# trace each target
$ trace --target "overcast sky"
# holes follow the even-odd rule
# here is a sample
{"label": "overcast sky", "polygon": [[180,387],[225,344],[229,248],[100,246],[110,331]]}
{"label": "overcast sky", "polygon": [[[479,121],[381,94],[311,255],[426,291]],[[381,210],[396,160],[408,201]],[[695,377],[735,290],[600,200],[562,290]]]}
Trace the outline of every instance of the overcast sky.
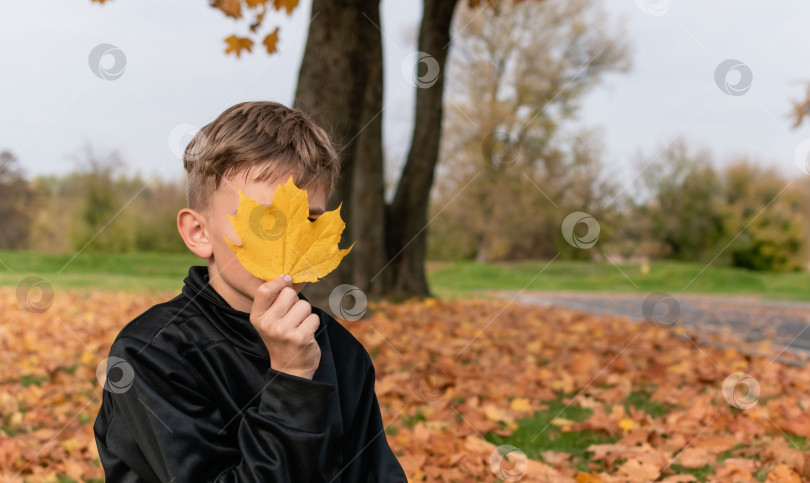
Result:
{"label": "overcast sky", "polygon": [[[76,167],[72,159],[87,141],[101,152],[119,149],[131,172],[174,178],[182,176],[182,162],[173,152],[183,148],[189,130],[209,122],[230,105],[247,100],[274,100],[291,105],[307,32],[310,2],[304,0],[292,16],[274,15],[265,19],[265,30],[281,24],[280,52],[271,56],[257,49],[240,59],[223,54],[225,36],[247,32],[247,22],[235,23],[200,0],[113,0],[102,6],[86,0],[27,0],[0,4],[0,35],[2,70],[0,97],[0,147],[16,154],[28,175],[69,172]],[[584,100],[580,123],[603,129],[606,161],[627,168],[636,153],[654,154],[656,149],[679,135],[711,150],[720,161],[742,153],[779,166],[786,174],[801,175],[793,160],[798,145],[810,136],[810,126],[790,130],[790,100],[800,98],[810,77],[810,2],[799,0],[765,2],[754,0],[651,2],[646,14],[642,1],[605,1],[633,45],[632,72],[607,76],[604,83]],[[422,3],[416,0],[382,0],[386,76],[384,123],[386,150],[397,163],[408,149],[414,89],[402,76],[401,62],[414,50]],[[114,80],[103,80],[93,73],[87,59],[98,44],[112,44],[126,55],[126,69]],[[725,95],[715,82],[715,69],[726,59],[737,59],[746,65],[726,78],[735,85],[747,66],[754,78],[744,95]],[[116,64],[112,54],[101,58],[104,68]]]}

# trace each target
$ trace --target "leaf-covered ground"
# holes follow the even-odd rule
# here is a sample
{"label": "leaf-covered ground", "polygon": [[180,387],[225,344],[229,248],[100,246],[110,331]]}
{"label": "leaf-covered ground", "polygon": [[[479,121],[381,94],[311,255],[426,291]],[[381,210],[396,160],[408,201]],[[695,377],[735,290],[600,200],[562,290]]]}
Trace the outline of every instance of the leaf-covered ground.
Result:
{"label": "leaf-covered ground", "polygon": [[[429,301],[371,305],[374,314],[367,320],[344,323],[372,353],[377,375],[377,388],[388,440],[413,481],[497,481],[503,479],[526,481],[801,481],[808,478],[810,427],[810,372],[807,367],[785,365],[764,356],[748,356],[736,350],[697,345],[667,329],[611,317],[597,317],[566,309],[527,306],[505,301]],[[154,303],[170,297],[131,293],[78,291],[60,292],[47,312],[33,313],[20,308],[12,288],[0,288],[0,481],[89,481],[103,479],[91,429],[102,391],[95,372],[121,326]],[[735,372],[751,375],[732,392],[722,392],[724,382]],[[758,400],[746,398],[747,389],[758,385]]]}

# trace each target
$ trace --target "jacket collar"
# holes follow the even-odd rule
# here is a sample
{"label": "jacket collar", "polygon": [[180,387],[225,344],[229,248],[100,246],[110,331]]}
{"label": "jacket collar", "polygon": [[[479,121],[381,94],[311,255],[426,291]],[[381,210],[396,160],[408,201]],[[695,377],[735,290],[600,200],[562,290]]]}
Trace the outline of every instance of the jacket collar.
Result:
{"label": "jacket collar", "polygon": [[[258,356],[269,358],[266,348],[259,335],[250,321],[250,314],[231,307],[225,300],[210,284],[208,266],[191,266],[188,275],[184,280],[184,286],[182,292],[216,328],[226,338],[235,345],[246,351]],[[319,309],[313,306],[311,311],[318,314],[320,319],[320,326],[316,332],[319,340],[323,339],[328,344],[325,330],[328,317]],[[309,301],[300,291],[298,295],[300,300]]]}

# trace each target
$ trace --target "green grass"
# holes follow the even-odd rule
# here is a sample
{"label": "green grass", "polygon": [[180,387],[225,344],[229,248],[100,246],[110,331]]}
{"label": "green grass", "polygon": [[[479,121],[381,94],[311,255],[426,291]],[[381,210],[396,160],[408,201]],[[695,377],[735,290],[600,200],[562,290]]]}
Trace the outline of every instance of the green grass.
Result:
{"label": "green grass", "polygon": [[635,409],[640,410],[654,418],[659,418],[663,416],[676,406],[659,403],[651,400],[651,393],[638,391],[630,394],[625,401],[625,407],[628,414],[630,414],[629,410],[630,406],[634,407]]}
{"label": "green grass", "polygon": [[702,467],[696,468],[687,468],[679,464],[672,464],[670,468],[673,474],[683,475],[684,474],[688,474],[694,476],[698,482],[703,482],[707,481],[708,477],[714,474],[715,470],[712,465],[706,465]]}
{"label": "green grass", "polygon": [[[549,264],[544,260],[482,264],[470,261],[452,263],[428,262],[428,281],[433,293],[439,298],[463,298],[476,295],[476,290],[506,290],[603,291],[647,294],[656,291],[680,294],[689,283],[688,293],[748,295],[771,299],[810,301],[810,273],[779,274],[716,266],[706,268],[701,264],[667,261],[653,262],[648,275],[642,275],[638,264],[620,265],[621,270],[610,263],[556,260]],[[90,288],[106,290],[124,290],[141,289],[155,291],[179,290],[190,265],[205,265],[205,261],[189,253],[82,253],[74,258],[72,254],[48,254],[29,251],[0,251],[0,286],[15,286],[27,275],[40,275],[56,288]]]}
{"label": "green grass", "polygon": [[27,375],[23,375],[20,380],[23,387],[27,387],[33,385],[37,386],[41,386],[47,379],[46,377],[42,377]]}
{"label": "green grass", "polygon": [[590,416],[592,410],[573,405],[566,407],[562,397],[554,401],[547,403],[548,409],[534,413],[531,417],[518,421],[518,427],[509,437],[503,437],[493,432],[485,435],[486,439],[496,445],[508,444],[517,447],[526,454],[529,458],[542,460],[539,454],[544,451],[566,452],[572,455],[570,462],[581,471],[589,471],[587,466],[591,453],[586,450],[591,444],[603,444],[615,442],[618,438],[592,431],[561,431],[559,427],[550,423],[555,418],[561,418],[576,421],[583,421]]}
{"label": "green grass", "polygon": [[107,254],[83,253],[70,260],[74,255],[47,254],[28,251],[0,251],[0,286],[16,286],[25,276],[34,275],[41,276],[56,289],[79,288],[90,288],[106,290],[129,290],[140,289],[152,291],[180,290],[183,281],[191,265],[205,265],[206,262],[190,253],[115,253]]}
{"label": "green grass", "polygon": [[786,434],[784,435],[792,447],[801,451],[806,452],[810,452],[810,441],[806,438],[801,436],[790,434]]}
{"label": "green grass", "polygon": [[468,261],[440,265],[429,273],[429,282],[432,290],[439,296],[445,298],[468,297],[473,290],[522,290],[571,291],[600,291],[648,294],[657,291],[672,293],[718,294],[755,296],[768,299],[810,301],[810,273],[793,273],[758,272],[723,266],[710,266],[704,270],[704,264],[669,261],[651,262],[649,274],[643,275],[638,264],[622,265],[618,268],[608,262],[594,262],[557,260],[551,261],[528,261],[482,264]]}

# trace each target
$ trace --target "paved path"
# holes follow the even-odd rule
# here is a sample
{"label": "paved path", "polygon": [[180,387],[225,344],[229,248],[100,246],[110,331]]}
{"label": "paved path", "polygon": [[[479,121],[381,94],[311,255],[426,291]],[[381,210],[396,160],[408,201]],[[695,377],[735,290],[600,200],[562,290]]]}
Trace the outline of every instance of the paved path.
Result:
{"label": "paved path", "polygon": [[634,321],[647,321],[665,327],[682,326],[703,341],[723,345],[718,341],[725,341],[748,349],[765,340],[771,341],[773,345],[772,354],[810,356],[810,303],[766,300],[744,297],[716,296],[712,295],[622,294],[598,292],[550,292],[484,291],[487,296],[509,299],[515,298],[515,302],[545,306],[558,306],[598,314],[625,316]]}

